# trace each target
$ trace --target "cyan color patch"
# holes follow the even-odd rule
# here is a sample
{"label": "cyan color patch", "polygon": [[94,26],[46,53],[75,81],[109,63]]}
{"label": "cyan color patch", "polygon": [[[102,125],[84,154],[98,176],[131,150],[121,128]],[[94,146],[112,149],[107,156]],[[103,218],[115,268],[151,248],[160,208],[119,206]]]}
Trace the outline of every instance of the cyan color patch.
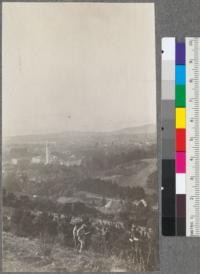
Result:
{"label": "cyan color patch", "polygon": [[185,85],[186,77],[185,65],[176,65],[176,84],[179,85]]}

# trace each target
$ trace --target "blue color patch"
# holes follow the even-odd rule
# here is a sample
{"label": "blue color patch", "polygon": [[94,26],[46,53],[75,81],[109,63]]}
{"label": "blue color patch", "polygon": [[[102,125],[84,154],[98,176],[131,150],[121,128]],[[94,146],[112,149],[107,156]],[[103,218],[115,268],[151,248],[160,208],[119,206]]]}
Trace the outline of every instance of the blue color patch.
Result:
{"label": "blue color patch", "polygon": [[185,65],[176,65],[176,84],[179,85],[185,85],[186,77],[186,70]]}

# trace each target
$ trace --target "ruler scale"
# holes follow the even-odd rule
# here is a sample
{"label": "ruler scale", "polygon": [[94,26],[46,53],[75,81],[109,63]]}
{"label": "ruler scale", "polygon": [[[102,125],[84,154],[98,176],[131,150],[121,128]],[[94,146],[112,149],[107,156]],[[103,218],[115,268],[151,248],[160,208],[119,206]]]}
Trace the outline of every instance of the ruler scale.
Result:
{"label": "ruler scale", "polygon": [[186,38],[186,102],[187,106],[188,104],[186,115],[187,130],[186,133],[186,151],[187,149],[186,158],[186,200],[186,235],[194,237],[196,236],[200,236],[200,161],[199,163],[200,153],[200,111],[199,109],[200,105],[200,94],[199,96],[200,88],[200,38]]}

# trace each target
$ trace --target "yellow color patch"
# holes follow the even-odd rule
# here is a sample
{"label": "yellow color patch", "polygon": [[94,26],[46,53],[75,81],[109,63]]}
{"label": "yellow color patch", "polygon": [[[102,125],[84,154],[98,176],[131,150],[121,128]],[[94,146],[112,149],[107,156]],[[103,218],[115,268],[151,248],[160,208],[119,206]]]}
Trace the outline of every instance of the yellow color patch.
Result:
{"label": "yellow color patch", "polygon": [[186,109],[184,108],[176,108],[176,128],[186,128]]}

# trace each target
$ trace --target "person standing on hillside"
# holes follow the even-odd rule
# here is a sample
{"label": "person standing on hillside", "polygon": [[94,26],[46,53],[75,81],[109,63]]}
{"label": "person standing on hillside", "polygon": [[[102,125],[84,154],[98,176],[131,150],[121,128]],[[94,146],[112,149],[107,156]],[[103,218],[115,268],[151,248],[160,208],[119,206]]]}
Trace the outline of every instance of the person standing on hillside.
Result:
{"label": "person standing on hillside", "polygon": [[78,234],[77,236],[78,227],[77,223],[76,223],[73,229],[73,235],[74,247],[77,248],[78,240]]}
{"label": "person standing on hillside", "polygon": [[86,227],[85,223],[84,225],[83,223],[82,226],[77,230],[77,234],[78,240],[80,244],[79,254],[80,253],[81,253],[84,247],[85,247],[86,237],[87,234],[85,229]]}

